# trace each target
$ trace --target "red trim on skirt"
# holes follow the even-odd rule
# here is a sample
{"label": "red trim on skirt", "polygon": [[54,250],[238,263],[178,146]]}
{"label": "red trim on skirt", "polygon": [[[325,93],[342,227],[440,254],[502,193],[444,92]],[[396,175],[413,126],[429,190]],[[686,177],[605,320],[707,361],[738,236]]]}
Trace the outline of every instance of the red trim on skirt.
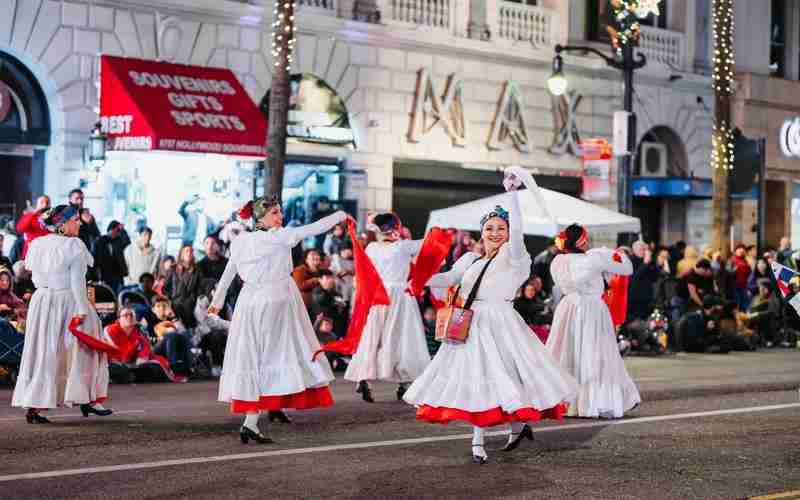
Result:
{"label": "red trim on skirt", "polygon": [[479,427],[489,427],[514,422],[530,422],[545,419],[561,419],[567,414],[567,405],[562,403],[552,408],[544,410],[539,410],[532,408],[522,408],[512,413],[505,412],[499,407],[490,410],[479,412],[471,412],[453,408],[435,407],[424,405],[417,408],[416,419],[432,423],[446,424],[457,420],[464,421]]}
{"label": "red trim on skirt", "polygon": [[252,413],[260,411],[278,411],[284,409],[293,409],[302,410],[315,408],[332,406],[334,402],[329,386],[307,389],[302,392],[292,394],[276,396],[261,396],[258,401],[252,401],[232,400],[231,405],[231,413]]}

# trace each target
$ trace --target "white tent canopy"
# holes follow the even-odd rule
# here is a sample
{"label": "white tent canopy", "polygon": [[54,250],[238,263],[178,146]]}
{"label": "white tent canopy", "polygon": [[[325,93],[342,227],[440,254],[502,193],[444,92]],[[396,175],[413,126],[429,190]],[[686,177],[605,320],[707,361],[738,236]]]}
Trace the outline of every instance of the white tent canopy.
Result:
{"label": "white tent canopy", "polygon": [[[559,231],[573,223],[582,224],[589,232],[622,233],[638,233],[642,230],[640,220],[555,191],[539,188],[548,210],[555,220],[551,220],[537,203],[533,194],[527,189],[520,191],[520,203],[523,213],[523,225],[525,234],[551,237],[556,235]],[[432,227],[454,228],[462,230],[480,231],[480,218],[498,205],[507,209],[511,207],[510,192],[493,196],[431,212],[428,223],[428,230]]]}

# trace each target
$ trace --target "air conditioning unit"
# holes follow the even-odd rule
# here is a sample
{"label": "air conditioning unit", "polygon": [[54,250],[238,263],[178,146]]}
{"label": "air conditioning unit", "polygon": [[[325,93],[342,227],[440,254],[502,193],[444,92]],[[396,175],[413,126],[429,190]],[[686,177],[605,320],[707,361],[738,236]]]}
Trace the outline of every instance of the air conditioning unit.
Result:
{"label": "air conditioning unit", "polygon": [[642,177],[668,177],[668,152],[666,147],[663,143],[647,142],[642,142],[640,154],[640,168],[639,175]]}

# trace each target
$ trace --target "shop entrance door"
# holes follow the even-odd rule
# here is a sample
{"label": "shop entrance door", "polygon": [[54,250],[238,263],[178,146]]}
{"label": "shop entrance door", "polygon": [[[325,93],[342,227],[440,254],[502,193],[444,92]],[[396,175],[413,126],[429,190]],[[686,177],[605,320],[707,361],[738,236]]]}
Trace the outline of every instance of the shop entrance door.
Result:
{"label": "shop entrance door", "polygon": [[10,216],[14,218],[18,217],[26,207],[26,202],[31,201],[32,195],[30,181],[32,170],[32,159],[28,157],[4,155],[0,155],[0,177],[4,180],[0,184],[0,216]]}

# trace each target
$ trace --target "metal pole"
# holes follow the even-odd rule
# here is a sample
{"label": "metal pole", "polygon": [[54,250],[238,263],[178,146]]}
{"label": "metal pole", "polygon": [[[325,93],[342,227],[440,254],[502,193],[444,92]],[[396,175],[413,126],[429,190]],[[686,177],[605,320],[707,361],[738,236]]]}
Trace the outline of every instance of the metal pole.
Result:
{"label": "metal pole", "polygon": [[[619,212],[628,215],[632,215],[632,199],[630,186],[632,170],[632,161],[636,147],[636,121],[633,115],[633,92],[634,72],[633,49],[632,44],[626,44],[623,48],[623,81],[624,85],[623,104],[624,111],[631,113],[628,125],[628,144],[632,146],[629,154],[621,156],[618,161],[618,175],[617,184],[618,208]],[[618,244],[628,244],[628,238],[621,233],[618,237]]]}
{"label": "metal pole", "polygon": [[757,245],[760,255],[764,252],[766,240],[766,179],[766,138],[760,138],[758,141],[760,158],[758,183],[757,226],[758,230],[757,235]]}

